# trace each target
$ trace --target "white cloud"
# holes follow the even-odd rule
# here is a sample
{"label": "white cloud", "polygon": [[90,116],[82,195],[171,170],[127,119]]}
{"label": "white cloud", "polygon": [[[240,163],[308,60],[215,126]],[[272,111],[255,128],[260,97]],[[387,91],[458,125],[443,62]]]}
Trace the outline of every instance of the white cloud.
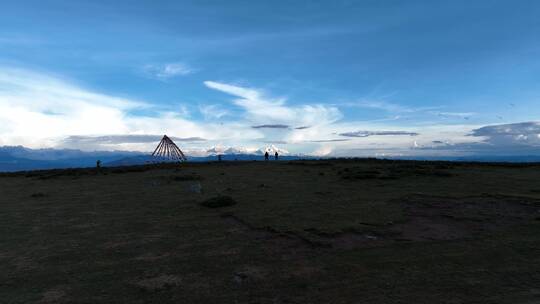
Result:
{"label": "white cloud", "polygon": [[[87,150],[127,150],[152,151],[162,133],[177,138],[183,150],[203,154],[212,146],[226,146],[245,151],[259,150],[265,143],[280,143],[279,149],[285,149],[294,153],[304,153],[311,151],[318,155],[351,156],[398,155],[413,155],[435,153],[459,153],[468,149],[483,149],[505,147],[508,151],[517,146],[524,150],[532,151],[540,146],[540,127],[538,122],[492,126],[464,124],[432,124],[406,128],[394,121],[343,121],[338,107],[321,104],[313,105],[288,105],[286,98],[272,98],[260,90],[209,81],[204,83],[210,88],[235,96],[231,101],[243,111],[230,112],[223,105],[213,104],[198,108],[207,120],[195,120],[186,112],[158,111],[151,103],[92,92],[60,77],[18,69],[0,67],[0,145],[22,145],[33,148],[58,147],[81,148]],[[338,135],[357,130],[368,130],[356,134],[363,137],[347,137],[347,141]],[[218,122],[212,120],[234,114],[234,120]],[[369,130],[398,130],[400,132],[383,133]],[[383,141],[380,136],[364,136],[369,135],[413,135],[417,136],[385,136]],[[203,138],[207,140],[179,140],[186,138]],[[276,126],[289,126],[289,128],[276,128]],[[263,125],[267,128],[251,128]],[[152,116],[144,114],[147,109]]]}
{"label": "white cloud", "polygon": [[257,129],[287,129],[291,128],[287,125],[279,124],[263,124],[265,125],[260,125],[252,126],[252,128]]}
{"label": "white cloud", "polygon": [[[52,76],[19,69],[0,67],[0,136],[2,145],[22,145],[36,148],[60,146],[64,147],[92,149],[122,149],[151,150],[153,144],[128,143],[114,144],[104,142],[99,144],[82,146],[68,146],[62,139],[73,135],[82,136],[94,136],[116,134],[132,135],[157,134],[167,134],[183,138],[189,137],[213,138],[224,134],[219,125],[208,124],[204,126],[171,112],[162,112],[156,117],[130,115],[129,111],[152,109],[149,103],[97,93],[84,89],[68,81]],[[239,126],[231,126],[233,135],[238,133]],[[259,134],[251,134],[254,138]]]}
{"label": "white cloud", "polygon": [[351,132],[346,132],[338,134],[341,136],[350,137],[360,137],[379,136],[415,136],[419,135],[419,134],[415,132],[401,131],[355,131]]}
{"label": "white cloud", "polygon": [[173,63],[159,64],[149,64],[144,67],[144,72],[149,75],[158,79],[164,80],[175,77],[179,76],[183,76],[194,73],[195,70],[184,63],[178,62]]}
{"label": "white cloud", "polygon": [[[478,113],[472,112],[461,112],[441,111],[437,109],[445,108],[442,106],[420,107],[412,107],[384,101],[372,100],[361,100],[354,102],[350,102],[338,104],[340,106],[381,110],[382,111],[410,116],[414,114],[424,114],[433,115],[442,118],[453,118],[468,119]],[[395,116],[392,118],[386,118],[383,120],[396,120],[402,118],[401,116]]]}
{"label": "white cloud", "polygon": [[252,126],[309,126],[309,128],[296,129],[292,128],[259,128],[253,129],[260,133],[259,140],[265,142],[285,142],[289,143],[288,147],[296,152],[304,152],[311,149],[316,144],[309,141],[320,139],[325,136],[328,132],[343,116],[337,107],[322,104],[306,105],[288,105],[285,98],[278,98],[270,97],[261,90],[211,81],[206,81],[205,85],[213,89],[238,97],[232,100],[232,103],[244,110],[245,114],[242,118],[248,122]]}
{"label": "white cloud", "polygon": [[0,131],[5,143],[16,144],[22,140],[21,144],[35,144],[47,138],[69,134],[110,133],[124,133],[130,130],[123,121],[127,110],[149,106],[142,102],[109,96],[95,93],[81,89],[60,79],[17,69],[1,68],[0,73]]}
{"label": "white cloud", "polygon": [[[503,124],[499,125],[479,126],[475,128],[463,135],[451,137],[442,137],[440,133],[432,137],[432,143],[424,142],[418,145],[418,153],[430,155],[436,154],[443,155],[484,156],[497,156],[540,155],[540,122],[521,122],[523,123]],[[435,136],[439,136],[440,139],[435,140]]]}
{"label": "white cloud", "polygon": [[527,146],[533,148],[540,147],[540,122],[524,122],[520,123],[506,124],[485,126],[474,130],[471,135],[474,136],[486,138],[484,142],[493,145],[508,147],[509,146]]}
{"label": "white cloud", "polygon": [[329,156],[333,151],[334,148],[332,146],[328,145],[323,145],[319,147],[316,150],[311,153],[312,155],[321,157],[325,156]]}
{"label": "white cloud", "polygon": [[222,106],[216,104],[213,104],[209,105],[199,105],[199,110],[206,120],[220,119],[231,114],[228,110],[223,108]]}
{"label": "white cloud", "polygon": [[371,109],[379,110],[394,113],[411,113],[422,112],[437,109],[441,107],[412,107],[384,101],[376,100],[359,100],[354,102],[349,102],[337,104],[338,106],[347,107],[351,107]]}
{"label": "white cloud", "polygon": [[419,110],[410,107],[404,106],[397,104],[381,101],[365,100],[359,100],[359,101],[340,104],[343,106],[376,109],[391,112],[402,113],[406,113],[415,112]]}
{"label": "white cloud", "polygon": [[240,98],[233,100],[234,104],[242,108],[246,111],[248,118],[255,124],[311,125],[327,125],[335,122],[342,118],[342,115],[338,108],[333,106],[317,105],[287,106],[285,98],[271,98],[267,96],[260,90],[211,81],[205,81],[204,84],[208,87]]}
{"label": "white cloud", "polygon": [[429,111],[428,113],[439,117],[446,118],[462,118],[467,119],[473,116],[477,114],[474,112],[453,112],[435,111]]}

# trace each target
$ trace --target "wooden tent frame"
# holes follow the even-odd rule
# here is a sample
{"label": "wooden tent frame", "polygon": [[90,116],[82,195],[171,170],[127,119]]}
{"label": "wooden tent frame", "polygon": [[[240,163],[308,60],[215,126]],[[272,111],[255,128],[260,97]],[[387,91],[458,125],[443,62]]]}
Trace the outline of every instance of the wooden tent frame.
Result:
{"label": "wooden tent frame", "polygon": [[163,160],[179,162],[183,162],[187,161],[187,158],[177,145],[165,134],[152,154],[152,156]]}

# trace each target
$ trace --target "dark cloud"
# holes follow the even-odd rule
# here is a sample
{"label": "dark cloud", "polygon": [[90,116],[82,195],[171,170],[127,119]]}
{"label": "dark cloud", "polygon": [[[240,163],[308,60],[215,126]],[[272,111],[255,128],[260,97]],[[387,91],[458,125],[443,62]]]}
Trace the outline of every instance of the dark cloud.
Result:
{"label": "dark cloud", "polygon": [[301,130],[311,128],[311,126],[299,126],[301,127],[297,127],[294,129]]}
{"label": "dark cloud", "polygon": [[441,144],[445,143],[442,141],[436,140],[431,142],[434,144]]}
{"label": "dark cloud", "polygon": [[262,124],[264,125],[260,125],[252,126],[252,128],[257,129],[267,128],[270,129],[286,129],[290,127],[288,125],[278,124]]}
{"label": "dark cloud", "polygon": [[540,146],[540,122],[523,122],[521,123],[492,125],[479,128],[472,131],[471,136],[486,137],[485,142],[498,145],[517,145]]}
{"label": "dark cloud", "polygon": [[464,145],[457,145],[456,147],[473,151],[480,151],[487,152],[491,154],[532,154],[536,155],[540,154],[540,122],[523,122],[521,123],[494,125],[487,126],[476,129],[471,132],[470,136],[482,138],[481,142]]}
{"label": "dark cloud", "polygon": [[379,136],[411,136],[416,136],[420,134],[414,132],[398,131],[357,131],[353,132],[347,132],[338,134],[341,136],[348,137],[360,137]]}
{"label": "dark cloud", "polygon": [[[95,136],[80,136],[76,135],[74,136],[70,136],[63,140],[63,145],[90,145],[113,144],[118,144],[141,143],[148,143],[159,142],[163,136],[161,135],[117,135]],[[207,140],[199,137],[190,137],[186,138],[170,137],[173,141],[184,142],[200,142]]]}
{"label": "dark cloud", "polygon": [[447,143],[433,147],[423,147],[422,150],[446,151],[451,152],[458,152],[475,155],[540,155],[540,122],[522,122],[522,123],[491,125],[472,130],[469,136],[478,138],[478,142],[453,144]]}

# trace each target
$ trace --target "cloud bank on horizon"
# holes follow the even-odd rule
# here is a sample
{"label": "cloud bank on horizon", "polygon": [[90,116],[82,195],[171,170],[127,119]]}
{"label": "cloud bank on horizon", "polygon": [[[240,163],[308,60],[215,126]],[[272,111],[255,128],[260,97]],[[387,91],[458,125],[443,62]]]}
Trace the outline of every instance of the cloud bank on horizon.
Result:
{"label": "cloud bank on horizon", "polygon": [[[488,1],[440,3],[418,1],[379,5],[351,2],[329,4],[297,1],[293,4],[235,2],[209,4],[172,2],[160,6],[147,2],[128,6],[103,1],[45,4],[33,0],[31,5],[7,3],[0,13],[0,145],[21,145],[33,148],[69,148],[87,150],[118,150],[151,151],[164,133],[169,135],[190,155],[203,155],[216,151],[253,151],[269,148],[291,153],[332,156],[450,156],[476,154],[540,154],[540,94],[537,75],[540,70],[540,43],[536,38],[540,33],[537,20],[540,4],[527,0],[527,6],[517,6],[505,1],[494,3]],[[257,22],[245,17],[251,12],[259,12]],[[177,18],[178,13],[187,14],[190,18]]]}
{"label": "cloud bank on horizon", "polygon": [[[160,134],[167,133],[187,151],[195,155],[203,155],[214,150],[251,152],[264,147],[269,143],[280,143],[282,151],[318,155],[353,156],[409,156],[434,154],[438,155],[447,154],[499,151],[522,153],[537,153],[540,146],[540,122],[527,122],[486,126],[462,124],[426,125],[404,128],[391,121],[342,121],[343,114],[338,107],[319,104],[288,106],[286,98],[272,98],[260,90],[212,81],[205,81],[202,85],[230,96],[230,103],[241,110],[229,120],[217,121],[203,118],[195,119],[188,113],[180,108],[176,111],[162,109],[149,102],[111,96],[87,90],[60,79],[37,73],[19,69],[1,68],[0,83],[0,145],[22,145],[35,148],[72,148],[86,150],[123,150],[150,151],[161,138]],[[211,109],[194,108],[206,117]]]}

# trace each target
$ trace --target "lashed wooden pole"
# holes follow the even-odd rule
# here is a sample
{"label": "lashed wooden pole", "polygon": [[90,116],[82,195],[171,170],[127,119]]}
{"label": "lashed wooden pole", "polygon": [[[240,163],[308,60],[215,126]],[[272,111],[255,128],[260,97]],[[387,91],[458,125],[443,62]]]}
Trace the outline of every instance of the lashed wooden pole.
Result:
{"label": "lashed wooden pole", "polygon": [[187,161],[186,157],[180,149],[168,136],[164,135],[160,142],[152,154],[153,157],[159,158],[162,160],[171,160],[180,162]]}

